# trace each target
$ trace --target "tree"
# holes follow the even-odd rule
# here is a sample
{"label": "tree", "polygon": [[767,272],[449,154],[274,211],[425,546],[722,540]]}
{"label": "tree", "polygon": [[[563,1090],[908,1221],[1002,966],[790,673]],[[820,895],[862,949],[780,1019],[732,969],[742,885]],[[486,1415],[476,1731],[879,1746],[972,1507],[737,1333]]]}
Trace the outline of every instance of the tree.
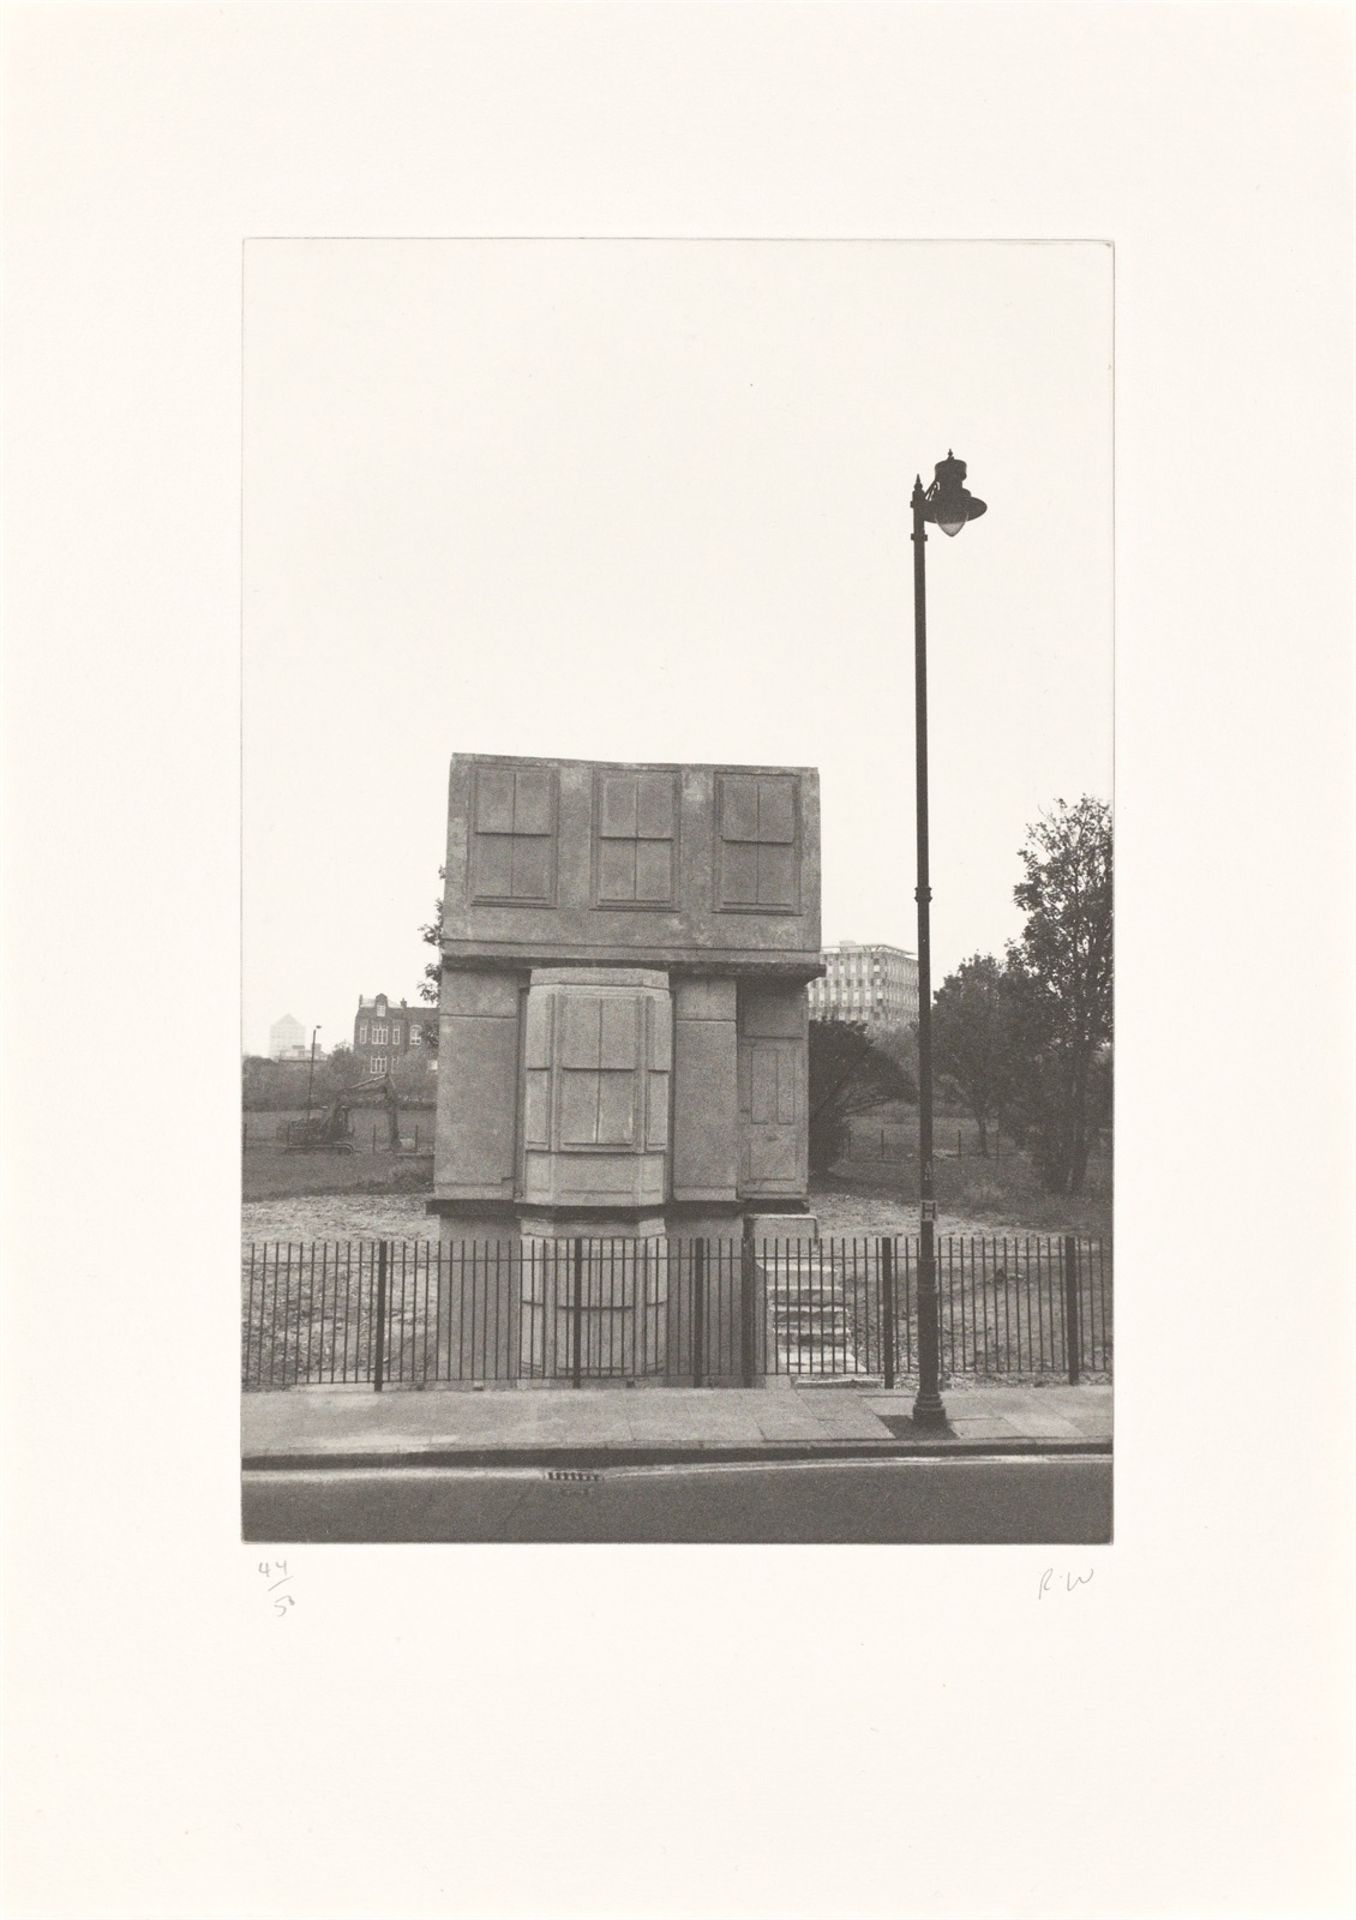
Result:
{"label": "tree", "polygon": [[330,1096],[354,1084],[365,1076],[363,1064],[347,1043],[340,1042],[333,1048],[326,1063],[329,1088],[333,1090]]}
{"label": "tree", "polygon": [[872,1030],[873,1043],[900,1069],[912,1090],[903,1097],[916,1102],[917,1096],[918,1054],[917,1027],[915,1023],[907,1026],[901,1025],[883,1027]]}
{"label": "tree", "polygon": [[869,1038],[863,1024],[813,1019],[809,1024],[809,1157],[812,1170],[824,1172],[843,1156],[848,1140],[848,1121],[853,1114],[870,1110],[891,1099],[917,1099],[916,1085],[901,1066]]}
{"label": "tree", "polygon": [[[439,1001],[442,969],[441,958],[441,943],[444,899],[441,894],[436,901],[431,921],[419,929],[422,940],[437,951],[438,957],[425,965],[423,978],[418,989],[421,999],[436,1007]],[[438,1023],[435,1019],[427,1022],[424,1031],[426,1044],[431,1053],[436,1054],[438,1043]],[[438,875],[440,882],[445,882],[446,868],[440,867]]]}
{"label": "tree", "polygon": [[1073,806],[1061,800],[1030,829],[1020,855],[1025,873],[1013,896],[1028,917],[1021,938],[1008,946],[1004,978],[1013,1071],[1005,1097],[1005,1114],[1018,1140],[1029,1142],[1047,1192],[1081,1193],[1093,1137],[1110,1110],[1113,964],[1112,822],[1109,805],[1086,794]]}
{"label": "tree", "polygon": [[242,1065],[242,1106],[245,1111],[275,1110],[283,1103],[279,1096],[281,1076],[278,1070],[279,1064],[266,1056],[245,1056]]}
{"label": "tree", "polygon": [[402,1103],[410,1105],[431,1104],[435,1093],[431,1059],[422,1048],[399,1059],[391,1069],[390,1078]]}
{"label": "tree", "polygon": [[262,1056],[247,1056],[243,1062],[242,1083],[242,1108],[247,1111],[298,1111],[305,1108],[309,1087],[317,1104],[329,1100],[329,1061],[317,1058],[312,1076],[309,1058],[278,1060]]}
{"label": "tree", "polygon": [[1007,1094],[1012,1068],[1011,1026],[1002,966],[992,955],[975,954],[944,980],[934,997],[933,1020],[934,1055],[937,1072],[952,1081],[978,1128],[980,1154],[988,1156],[988,1123],[998,1117]]}

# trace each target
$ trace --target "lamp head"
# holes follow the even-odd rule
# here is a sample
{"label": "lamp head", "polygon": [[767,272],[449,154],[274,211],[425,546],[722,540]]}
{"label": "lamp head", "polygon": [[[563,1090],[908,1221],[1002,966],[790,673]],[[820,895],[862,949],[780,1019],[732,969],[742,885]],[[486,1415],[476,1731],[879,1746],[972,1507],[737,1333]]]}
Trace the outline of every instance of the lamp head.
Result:
{"label": "lamp head", "polygon": [[968,520],[976,519],[986,511],[986,503],[969,493],[965,488],[966,464],[949,450],[947,458],[936,465],[934,481],[924,494],[923,518],[936,524],[949,536],[957,534]]}

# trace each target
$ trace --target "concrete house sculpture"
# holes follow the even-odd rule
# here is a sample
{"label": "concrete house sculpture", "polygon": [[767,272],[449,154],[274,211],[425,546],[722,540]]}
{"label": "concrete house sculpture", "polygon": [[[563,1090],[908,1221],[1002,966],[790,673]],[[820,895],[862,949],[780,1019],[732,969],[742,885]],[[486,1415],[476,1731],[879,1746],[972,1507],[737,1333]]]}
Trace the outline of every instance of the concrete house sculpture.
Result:
{"label": "concrete house sculpture", "polygon": [[442,948],[435,1198],[444,1248],[474,1268],[478,1308],[498,1309],[491,1341],[502,1367],[529,1377],[551,1367],[564,1304],[553,1296],[559,1258],[509,1260],[513,1298],[494,1299],[483,1269],[495,1243],[592,1239],[583,1280],[590,1323],[586,1372],[635,1377],[665,1370],[667,1337],[681,1308],[682,1245],[755,1231],[807,1234],[807,981],[821,974],[818,776],[812,768],[650,765],[456,755],[451,765]]}

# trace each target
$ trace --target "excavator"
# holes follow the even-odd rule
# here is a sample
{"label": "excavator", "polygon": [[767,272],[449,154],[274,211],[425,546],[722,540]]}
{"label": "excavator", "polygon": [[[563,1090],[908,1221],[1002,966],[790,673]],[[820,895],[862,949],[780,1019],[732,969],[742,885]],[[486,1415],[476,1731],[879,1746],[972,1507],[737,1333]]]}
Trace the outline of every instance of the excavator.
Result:
{"label": "excavator", "polygon": [[310,1151],[353,1152],[354,1144],[350,1131],[350,1111],[355,1108],[385,1107],[391,1152],[400,1150],[399,1105],[394,1086],[389,1076],[377,1076],[360,1081],[341,1091],[323,1115],[287,1123],[286,1151]]}

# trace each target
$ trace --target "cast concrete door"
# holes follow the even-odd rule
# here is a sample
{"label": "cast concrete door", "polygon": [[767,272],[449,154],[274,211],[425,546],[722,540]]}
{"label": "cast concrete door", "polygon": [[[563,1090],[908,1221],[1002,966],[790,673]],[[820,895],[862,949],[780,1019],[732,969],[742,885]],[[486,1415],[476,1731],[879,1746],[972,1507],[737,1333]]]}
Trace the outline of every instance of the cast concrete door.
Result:
{"label": "cast concrete door", "polygon": [[806,1149],[804,1069],[805,1051],[800,1039],[745,1036],[739,1043],[740,1193],[751,1196],[799,1195],[806,1189],[805,1153]]}

